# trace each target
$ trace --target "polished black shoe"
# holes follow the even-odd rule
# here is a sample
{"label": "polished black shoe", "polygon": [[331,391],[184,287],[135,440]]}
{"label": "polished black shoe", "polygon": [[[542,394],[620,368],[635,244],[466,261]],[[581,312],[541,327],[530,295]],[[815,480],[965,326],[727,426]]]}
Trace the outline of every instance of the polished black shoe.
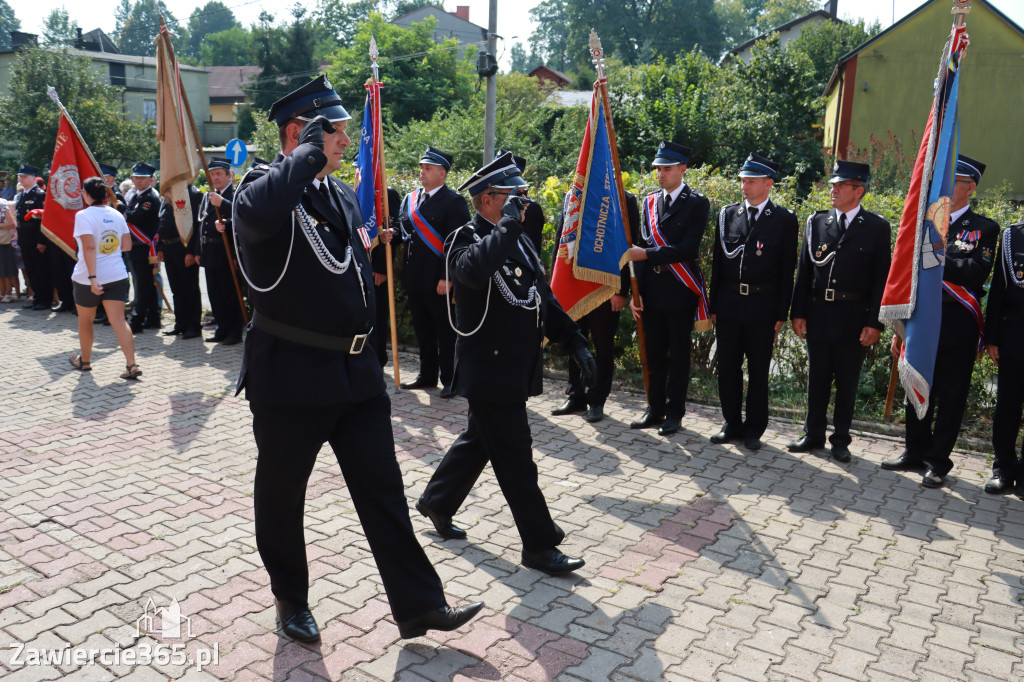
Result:
{"label": "polished black shoe", "polygon": [[227,334],[216,333],[210,337],[206,337],[205,341],[212,342],[222,342],[227,338]]}
{"label": "polished black shoe", "polygon": [[451,631],[460,627],[477,615],[484,605],[483,602],[475,602],[465,606],[457,607],[444,606],[436,610],[427,612],[411,619],[397,622],[401,639],[408,639],[424,635],[429,630]]}
{"label": "polished black shoe", "polygon": [[522,562],[524,566],[542,571],[552,575],[559,575],[575,571],[583,567],[586,563],[583,559],[569,557],[555,548],[533,552],[525,550],[522,553]]}
{"label": "polished black shoe", "polygon": [[282,631],[291,638],[297,641],[305,643],[315,643],[320,641],[320,632],[315,620],[307,606],[301,606],[282,600],[276,600],[275,604],[277,611],[277,615]]}
{"label": "polished black shoe", "polygon": [[995,474],[984,486],[984,492],[991,494],[1003,494],[1014,490],[1014,482],[1011,480],[999,474]]}
{"label": "polished black shoe", "polygon": [[891,460],[884,461],[880,464],[881,468],[888,470],[925,470],[925,465],[921,460],[911,456],[908,452],[904,451],[898,458]]}
{"label": "polished black shoe", "polygon": [[806,435],[805,435],[799,439],[788,444],[786,449],[790,452],[794,452],[799,453],[806,452],[824,447],[824,440],[814,439]]}
{"label": "polished black shoe", "polygon": [[427,506],[422,497],[415,505],[416,510],[423,516],[429,519],[432,523],[438,535],[445,539],[465,539],[467,535],[466,531],[454,525],[451,517],[442,517]]}
{"label": "polished black shoe", "polygon": [[663,422],[658,430],[658,434],[664,436],[669,436],[678,432],[681,422],[681,418],[666,418]]}
{"label": "polished black shoe", "polygon": [[162,336],[176,336],[183,335],[184,332],[180,329],[175,327],[169,330],[162,332]]}
{"label": "polished black shoe", "polygon": [[563,402],[560,406],[551,410],[551,414],[555,416],[565,415],[575,413],[587,411],[587,403],[583,400],[570,397]]}
{"label": "polished black shoe", "polygon": [[411,389],[432,388],[437,386],[437,380],[428,380],[418,376],[414,379],[400,384],[400,388],[409,390]]}
{"label": "polished black shoe", "polygon": [[455,395],[453,385],[444,385],[440,391],[439,396],[444,399],[452,399]]}
{"label": "polished black shoe", "polygon": [[729,433],[724,427],[719,432],[711,436],[709,440],[714,444],[725,444],[737,439],[740,437],[731,433]]}
{"label": "polished black shoe", "polygon": [[148,320],[142,325],[146,329],[159,329],[161,326],[161,322],[159,318],[153,320]]}
{"label": "polished black shoe", "polygon": [[590,423],[596,423],[601,421],[604,419],[603,404],[593,404],[587,411],[584,417],[585,420]]}
{"label": "polished black shoe", "polygon": [[133,334],[138,334],[142,333],[143,329],[143,324],[137,320],[132,320],[129,325],[131,330]]}
{"label": "polished black shoe", "polygon": [[848,447],[844,445],[831,445],[831,453],[834,459],[839,462],[844,463],[850,462],[852,456]]}
{"label": "polished black shoe", "polygon": [[225,337],[221,344],[225,345],[236,345],[242,342],[242,337],[239,335],[230,335]]}
{"label": "polished black shoe", "polygon": [[760,450],[762,446],[762,443],[759,438],[749,437],[744,439],[743,444],[744,448],[754,451]]}
{"label": "polished black shoe", "polygon": [[56,312],[76,312],[75,304],[70,303],[61,303],[51,307],[51,311]]}
{"label": "polished black shoe", "polygon": [[38,311],[51,311],[51,305],[36,303],[31,306],[31,310]]}
{"label": "polished black shoe", "polygon": [[201,331],[197,329],[189,329],[181,333],[181,338],[186,340],[190,339],[199,338],[202,336]]}
{"label": "polished black shoe", "polygon": [[652,428],[661,425],[665,420],[664,415],[658,415],[654,413],[648,408],[643,414],[639,420],[630,423],[630,428],[635,429]]}
{"label": "polished black shoe", "polygon": [[31,310],[35,309],[35,303],[32,301],[27,301],[26,303],[22,305],[22,309],[27,310]]}
{"label": "polished black shoe", "polygon": [[938,488],[942,486],[945,480],[945,476],[938,474],[929,468],[922,477],[921,485],[930,488]]}

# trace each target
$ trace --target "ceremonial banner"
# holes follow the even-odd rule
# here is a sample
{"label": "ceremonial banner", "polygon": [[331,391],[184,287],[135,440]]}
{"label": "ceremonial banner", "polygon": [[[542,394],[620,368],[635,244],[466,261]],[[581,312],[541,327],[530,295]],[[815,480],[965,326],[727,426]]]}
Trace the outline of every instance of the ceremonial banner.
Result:
{"label": "ceremonial banner", "polygon": [[49,237],[65,252],[76,258],[77,245],[73,236],[75,214],[85,207],[81,180],[102,175],[87,146],[73,123],[62,108],[42,218],[42,230]]}
{"label": "ceremonial banner", "polygon": [[365,85],[367,92],[362,123],[360,143],[357,158],[356,183],[356,192],[364,223],[358,229],[359,235],[365,247],[370,251],[377,243],[378,229],[382,226],[383,218],[382,202],[384,198],[384,193],[380,153],[382,142],[380,92],[382,85],[379,81],[373,80]]}
{"label": "ceremonial banner", "polygon": [[574,321],[595,309],[620,289],[620,270],[626,262],[626,252],[629,248],[615,174],[611,145],[598,83],[595,87],[588,121],[572,185],[564,200],[563,211],[563,229],[553,266],[551,288],[564,309]]}
{"label": "ceremonial banner", "polygon": [[203,160],[199,155],[198,146],[191,124],[188,120],[186,96],[167,27],[163,25],[154,41],[157,47],[157,90],[156,135],[160,145],[160,193],[172,208],[178,232],[183,243],[187,244],[192,234],[193,220],[187,186],[194,181],[199,169],[203,167]]}
{"label": "ceremonial banner", "polygon": [[899,228],[894,252],[879,315],[881,321],[894,329],[905,340],[898,367],[900,379],[919,418],[923,418],[928,409],[930,389],[933,381],[941,318],[943,267],[959,135],[957,112],[959,63],[967,44],[965,29],[959,16],[943,51],[931,110],[915,165]]}

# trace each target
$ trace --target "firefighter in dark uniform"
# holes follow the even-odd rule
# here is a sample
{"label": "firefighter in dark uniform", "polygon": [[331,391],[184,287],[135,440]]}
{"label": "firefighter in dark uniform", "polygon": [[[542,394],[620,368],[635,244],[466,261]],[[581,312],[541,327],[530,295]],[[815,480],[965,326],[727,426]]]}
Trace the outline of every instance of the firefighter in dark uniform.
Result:
{"label": "firefighter in dark uniform", "polygon": [[131,178],[137,190],[128,204],[125,216],[130,228],[132,239],[131,260],[135,291],[130,324],[133,333],[141,333],[144,328],[160,328],[160,311],[154,275],[154,267],[157,262],[157,247],[161,199],[154,187],[155,168],[141,162],[133,166]]}
{"label": "firefighter in dark uniform", "polygon": [[[199,264],[204,268],[208,294],[216,325],[214,334],[206,340],[232,346],[242,341],[243,318],[225,242],[223,230],[231,230],[232,204],[235,192],[230,162],[227,158],[214,157],[209,164],[211,190],[205,194],[200,208],[201,234],[198,245]],[[232,259],[236,261],[235,246],[228,231],[228,243]],[[222,223],[218,226],[218,210]]]}
{"label": "firefighter in dark uniform", "polygon": [[[660,426],[658,434],[671,435],[677,432],[684,414],[690,367],[691,334],[695,326],[695,316],[700,315],[699,330],[710,329],[703,279],[698,262],[699,250],[710,208],[709,200],[686,184],[683,179],[691,153],[690,148],[671,142],[661,142],[652,164],[656,169],[661,190],[646,196],[641,209],[640,231],[642,246],[632,246],[627,253],[630,260],[640,262],[637,272],[640,301],[630,300],[630,307],[635,319],[642,317],[646,339],[649,374],[648,407],[639,420],[632,422],[630,428],[648,428]],[[686,284],[686,279],[695,282],[699,294]]]}
{"label": "firefighter in dark uniform", "polygon": [[454,379],[455,392],[468,400],[468,425],[442,459],[415,508],[432,521],[438,534],[447,539],[467,537],[465,531],[454,525],[452,519],[489,461],[523,541],[522,564],[555,575],[580,569],[585,561],[567,556],[557,549],[565,535],[552,519],[539,485],[537,468],[532,457],[532,441],[525,400],[541,393],[544,337],[570,348],[575,361],[581,363],[588,384],[593,381],[594,361],[578,328],[561,308],[548,285],[537,253],[523,233],[523,211],[527,200],[519,194],[527,185],[509,153],[480,168],[459,190],[469,189],[476,212],[474,220],[451,234],[443,250],[453,285],[458,333]]}
{"label": "firefighter in dark uniform", "polygon": [[429,145],[420,158],[420,179],[422,186],[405,197],[400,212],[400,221],[405,249],[405,261],[402,279],[419,349],[420,367],[417,377],[401,384],[404,389],[433,388],[440,377],[442,398],[452,398],[452,375],[454,360],[455,334],[449,323],[448,312],[451,283],[446,280],[442,254],[444,241],[451,232],[469,221],[469,212],[465,199],[444,183],[451,167],[452,156]]}
{"label": "firefighter in dark uniform", "polygon": [[51,245],[41,232],[41,217],[28,218],[28,212],[35,210],[43,210],[45,200],[45,191],[37,186],[36,179],[39,174],[39,168],[24,163],[18,170],[18,181],[24,189],[15,197],[14,206],[17,228],[17,235],[28,282],[34,292],[34,302],[26,303],[22,308],[49,311],[53,302],[53,284],[51,270],[46,252]]}
{"label": "firefighter in dark uniform", "polygon": [[830,438],[832,456],[839,462],[850,462],[851,427],[860,371],[868,347],[879,340],[883,324],[877,318],[890,266],[891,252],[891,229],[887,220],[860,207],[870,176],[870,167],[866,164],[840,160],[835,163],[830,192],[833,209],[815,212],[808,219],[799,257],[791,311],[793,329],[800,338],[807,340],[808,368],[808,403],[804,435],[788,445],[789,452],[805,452],[825,446],[826,413],[834,380],[836,393],[833,417],[833,434]]}
{"label": "firefighter in dark uniform", "polygon": [[[769,371],[774,341],[788,318],[798,247],[798,219],[791,210],[773,203],[768,195],[779,173],[779,164],[752,152],[739,171],[744,201],[724,207],[719,214],[715,234],[709,305],[715,323],[718,366],[718,387],[724,422],[719,433],[711,436],[711,442],[719,444],[741,439],[747,449],[756,450],[761,447],[760,437],[768,426]],[[743,417],[743,358],[747,361],[748,373],[745,421]]]}
{"label": "firefighter in dark uniform", "polygon": [[[961,154],[957,159],[955,181],[951,199],[948,233],[943,270],[941,322],[934,374],[927,412],[921,419],[909,400],[905,407],[906,424],[905,449],[901,457],[880,464],[885,469],[925,469],[922,486],[939,487],[953,467],[950,457],[958,436],[966,405],[975,361],[982,347],[982,300],[985,295],[985,284],[992,269],[1000,228],[996,222],[973,211],[968,203],[987,166]],[[900,357],[901,340],[894,335],[892,346],[894,357]]]}
{"label": "firefighter in dark uniform", "polygon": [[[387,251],[383,244],[379,244],[372,252],[371,257],[376,303],[376,317],[372,339],[374,350],[382,367],[388,363],[387,344],[390,338],[390,305],[387,282],[387,264],[386,257]],[[388,202],[389,227],[393,231],[398,225],[398,217],[401,201],[401,197],[397,190],[389,187],[387,192]]]}
{"label": "firefighter in dark uniform", "polygon": [[169,286],[173,297],[175,322],[173,327],[162,334],[168,336],[180,336],[184,339],[200,338],[202,309],[199,281],[199,267],[192,246],[198,241],[199,211],[203,195],[194,185],[188,184],[188,192],[191,210],[192,230],[188,246],[182,242],[171,204],[164,199],[160,211],[160,233],[158,256],[166,269]]}
{"label": "firefighter in dark uniform", "polygon": [[984,487],[986,493],[999,494],[1015,490],[1024,492],[1024,460],[1018,455],[1017,442],[1024,405],[1024,345],[1020,341],[1024,336],[1024,223],[1017,223],[1006,228],[1002,235],[986,312],[985,337],[987,353],[998,367],[996,407],[993,418],[992,440],[995,457],[992,469],[992,477]]}
{"label": "firefighter in dark uniform", "polygon": [[[278,124],[282,151],[272,163],[257,165],[245,175],[235,195],[233,228],[238,239],[241,269],[251,284],[253,318],[246,338],[238,389],[244,388],[253,414],[253,431],[258,449],[254,501],[257,548],[268,572],[283,633],[302,642],[317,642],[321,636],[308,604],[308,571],[303,533],[303,509],[307,482],[322,445],[329,441],[340,465],[402,637],[417,637],[430,629],[453,630],[471,619],[483,607],[480,602],[456,608],[447,605],[440,581],[414,534],[394,446],[390,405],[379,361],[366,347],[375,314],[372,271],[367,253],[354,230],[363,222],[354,191],[329,175],[344,165],[343,154],[351,142],[344,129],[349,116],[331,85],[321,76],[274,103],[269,118]],[[390,231],[381,231],[381,240],[389,240]]]}
{"label": "firefighter in dark uniform", "polygon": [[[593,342],[596,365],[596,380],[589,390],[584,384],[578,365],[571,363],[568,369],[569,379],[566,390],[567,398],[562,404],[550,412],[556,416],[585,411],[584,419],[590,423],[600,422],[604,417],[603,407],[611,390],[614,371],[615,347],[614,342],[621,310],[625,308],[631,293],[631,282],[628,265],[622,268],[619,290],[609,299],[577,320],[581,332]],[[631,234],[630,243],[637,243],[640,217],[638,204],[634,195],[625,193],[626,208]],[[556,258],[564,227],[564,215],[560,215],[554,242],[554,258]]]}

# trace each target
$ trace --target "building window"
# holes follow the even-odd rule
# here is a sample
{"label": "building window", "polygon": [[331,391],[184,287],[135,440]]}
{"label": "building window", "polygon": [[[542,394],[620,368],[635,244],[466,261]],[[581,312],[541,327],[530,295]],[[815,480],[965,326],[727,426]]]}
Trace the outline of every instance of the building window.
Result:
{"label": "building window", "polygon": [[109,68],[110,82],[112,86],[126,87],[126,80],[125,65],[120,63],[110,63]]}
{"label": "building window", "polygon": [[143,111],[145,120],[150,121],[155,120],[156,116],[156,104],[155,100],[144,100],[144,104]]}

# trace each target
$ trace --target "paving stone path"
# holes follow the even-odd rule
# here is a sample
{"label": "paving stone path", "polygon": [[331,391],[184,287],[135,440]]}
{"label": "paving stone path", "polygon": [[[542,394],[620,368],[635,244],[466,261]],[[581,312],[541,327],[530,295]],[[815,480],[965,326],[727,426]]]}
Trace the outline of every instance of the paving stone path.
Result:
{"label": "paving stone path", "polygon": [[[614,394],[602,424],[548,414],[562,397],[556,381],[529,404],[542,486],[554,516],[569,535],[563,549],[588,561],[583,571],[557,579],[519,565],[520,540],[492,473],[487,471],[456,518],[470,539],[442,542],[415,511],[412,523],[454,602],[482,599],[487,607],[470,628],[400,641],[346,487],[328,448],[322,452],[308,489],[306,532],[312,583],[311,603],[324,635],[316,648],[295,644],[276,634],[270,589],[254,543],[251,497],[256,456],[246,402],[232,395],[242,349],[148,333],[137,337],[141,382],[120,381],[123,362],[109,327],[99,327],[91,374],[71,371],[65,356],[77,347],[76,318],[0,305],[0,472],[0,677],[6,681],[55,679],[206,680],[1024,680],[1024,500],[983,493],[987,464],[982,456],[959,455],[948,485],[935,491],[920,487],[918,475],[882,471],[877,463],[901,451],[898,440],[855,437],[852,463],[839,466],[822,451],[797,456],[784,451],[798,426],[773,420],[759,453],[707,442],[720,425],[715,409],[693,406],[673,439],[627,428],[643,405],[640,396]],[[443,453],[465,424],[465,400],[440,400],[436,390],[393,394],[394,431],[410,504],[417,498]],[[403,357],[408,373],[416,358]]]}

